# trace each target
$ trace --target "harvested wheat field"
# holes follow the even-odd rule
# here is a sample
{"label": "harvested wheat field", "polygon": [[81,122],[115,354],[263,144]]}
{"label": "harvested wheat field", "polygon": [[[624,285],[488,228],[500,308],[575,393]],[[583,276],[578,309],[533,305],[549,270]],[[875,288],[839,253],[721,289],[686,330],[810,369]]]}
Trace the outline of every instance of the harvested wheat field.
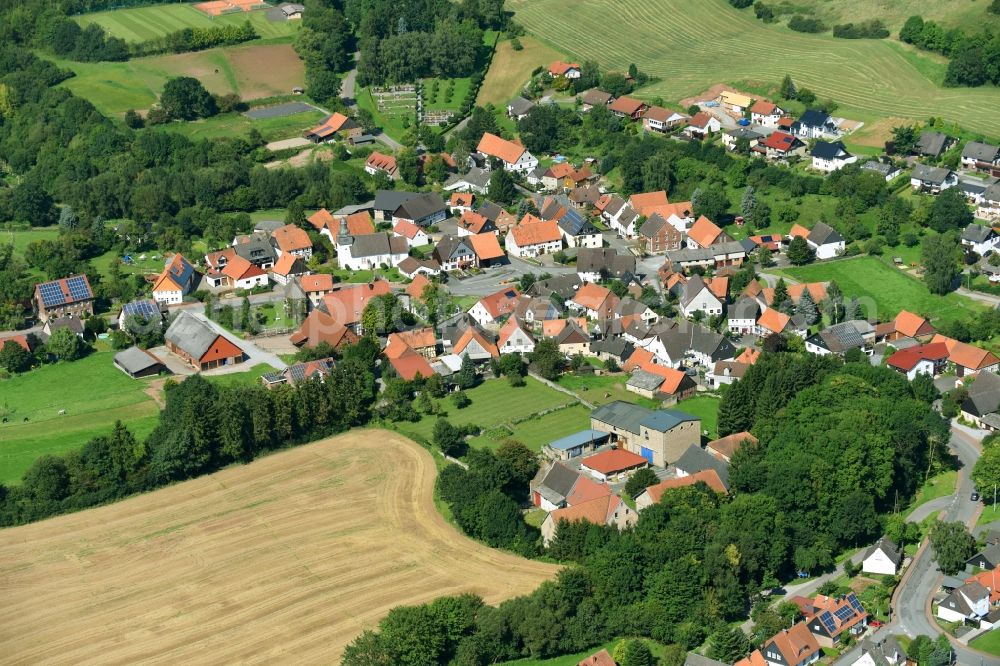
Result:
{"label": "harvested wheat field", "polygon": [[0,627],[0,652],[5,663],[99,664],[150,663],[337,663],[344,646],[397,605],[421,603],[440,595],[475,592],[491,603],[531,591],[558,569],[487,548],[461,535],[440,516],[431,500],[436,468],[429,452],[407,439],[386,431],[359,431],[283,452],[258,461],[107,506],[0,532],[0,596],[9,611]]}

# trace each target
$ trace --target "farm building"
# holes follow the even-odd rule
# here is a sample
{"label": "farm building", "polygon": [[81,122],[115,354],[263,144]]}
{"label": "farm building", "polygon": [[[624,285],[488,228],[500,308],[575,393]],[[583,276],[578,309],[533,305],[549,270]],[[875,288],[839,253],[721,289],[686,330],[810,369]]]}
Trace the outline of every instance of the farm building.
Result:
{"label": "farm building", "polygon": [[34,299],[39,320],[45,322],[51,319],[67,316],[78,317],[85,317],[93,314],[93,305],[94,295],[86,275],[77,275],[58,280],[37,284],[35,288]]}
{"label": "farm building", "polygon": [[243,362],[245,358],[244,352],[235,344],[215,331],[210,325],[187,312],[180,312],[165,334],[165,342],[167,349],[178,356],[198,370],[206,370]]}
{"label": "farm building", "polygon": [[318,126],[306,131],[303,136],[314,143],[321,143],[331,141],[337,138],[352,139],[362,136],[362,128],[353,120],[338,112],[330,115]]}
{"label": "farm building", "polygon": [[166,371],[166,366],[161,360],[151,353],[136,346],[133,346],[115,354],[113,361],[115,366],[133,378],[154,376]]}
{"label": "farm building", "polygon": [[675,410],[653,410],[621,401],[614,401],[595,409],[591,415],[591,428],[612,434],[613,439],[626,450],[640,455],[652,464],[663,466],[677,460],[689,446],[700,444],[700,419],[687,413]]}

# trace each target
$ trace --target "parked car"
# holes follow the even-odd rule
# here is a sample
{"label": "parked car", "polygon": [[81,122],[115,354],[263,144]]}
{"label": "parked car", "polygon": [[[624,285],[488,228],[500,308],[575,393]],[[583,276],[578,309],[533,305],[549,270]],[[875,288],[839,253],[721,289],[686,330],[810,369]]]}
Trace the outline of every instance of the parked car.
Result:
{"label": "parked car", "polygon": [[980,500],[980,496],[978,492],[973,491],[971,494],[970,500],[974,502],[976,502]]}
{"label": "parked car", "polygon": [[868,626],[875,628],[878,628],[883,626],[882,622],[878,620],[872,620],[868,622]]}

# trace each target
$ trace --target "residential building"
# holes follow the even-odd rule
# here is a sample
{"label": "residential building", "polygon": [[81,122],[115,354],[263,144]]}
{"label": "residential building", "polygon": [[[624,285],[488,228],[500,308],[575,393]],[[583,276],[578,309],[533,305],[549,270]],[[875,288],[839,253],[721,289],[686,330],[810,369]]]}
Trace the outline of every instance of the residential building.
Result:
{"label": "residential building", "polygon": [[333,349],[337,350],[346,345],[356,343],[359,339],[357,335],[332,315],[320,309],[314,309],[305,319],[296,331],[289,336],[290,343],[297,347],[313,348],[322,343],[326,343]]}
{"label": "residential building", "polygon": [[227,262],[219,275],[215,276],[215,286],[227,286],[235,289],[250,290],[258,287],[267,286],[269,281],[267,271],[240,256],[236,256]]}
{"label": "residential building", "polygon": [[484,268],[497,264],[502,263],[506,256],[504,249],[502,248],[496,235],[491,233],[477,234],[470,236],[468,240],[474,250],[479,266]]}
{"label": "residential building", "polygon": [[270,275],[271,279],[277,284],[286,285],[293,283],[295,277],[306,275],[310,272],[305,263],[301,258],[292,254],[284,254],[278,260],[271,270]]}
{"label": "residential building", "polygon": [[842,141],[829,142],[818,139],[814,145],[810,154],[812,159],[812,168],[828,173],[842,168],[848,164],[855,163],[858,157],[848,152]]}
{"label": "residential building", "polygon": [[818,661],[822,653],[819,644],[804,622],[798,622],[788,629],[784,629],[766,641],[760,650],[756,650],[749,656],[736,662],[734,666],[807,666]]}
{"label": "residential building", "polygon": [[961,237],[961,242],[963,246],[972,250],[982,256],[992,252],[1000,241],[1000,234],[993,227],[972,223],[963,230]]}
{"label": "residential building", "polygon": [[570,300],[566,302],[567,307],[585,314],[588,319],[597,320],[611,318],[619,300],[617,296],[607,288],[595,283],[584,283]]}
{"label": "residential building", "polygon": [[819,110],[811,109],[804,112],[797,122],[792,124],[791,129],[793,134],[803,139],[821,139],[836,138],[840,137],[840,132],[828,113]]}
{"label": "residential building", "polygon": [[868,613],[852,591],[844,595],[835,597],[819,594],[813,600],[803,599],[800,608],[804,614],[809,631],[821,647],[833,648],[841,644],[847,636],[859,636],[864,632],[867,626]]}
{"label": "residential building", "polygon": [[617,495],[609,494],[553,511],[544,519],[540,529],[544,544],[547,548],[556,535],[560,521],[573,522],[584,521],[599,525],[613,526],[620,530],[633,526],[638,521],[638,515],[630,508]]}
{"label": "residential building", "polygon": [[478,265],[477,255],[468,237],[463,238],[456,236],[444,235],[438,243],[432,253],[433,259],[438,262],[443,271],[463,270]]}
{"label": "residential building", "polygon": [[824,222],[820,221],[816,223],[812,230],[808,230],[797,224],[792,227],[789,236],[790,240],[796,237],[804,237],[808,244],[815,252],[817,259],[831,259],[843,253],[846,246],[846,241],[840,233]]}
{"label": "residential building", "polygon": [[645,102],[631,97],[623,96],[614,100],[608,107],[612,113],[621,118],[625,118],[631,120],[639,120],[649,107]]}
{"label": "residential building", "polygon": [[501,354],[515,353],[524,354],[528,354],[534,351],[535,345],[535,341],[533,336],[521,323],[516,317],[509,317],[506,322],[500,330],[497,341],[498,349]]}
{"label": "residential building", "polygon": [[123,330],[128,319],[134,317],[140,322],[160,324],[163,319],[163,313],[158,302],[150,299],[146,299],[125,303],[122,307],[122,309],[117,319],[118,328]]}
{"label": "residential building", "polygon": [[718,133],[722,127],[721,122],[714,116],[704,111],[700,111],[689,118],[684,133],[694,138],[703,139],[710,134]]}
{"label": "residential building", "polygon": [[743,432],[735,433],[712,441],[707,444],[705,450],[714,457],[727,463],[731,462],[737,451],[741,449],[747,443],[753,445],[757,444],[758,439],[749,432]]}
{"label": "residential building", "polygon": [[408,247],[417,247],[426,245],[430,243],[430,237],[423,228],[408,220],[400,219],[393,224],[393,235],[400,237],[405,238]]}
{"label": "residential building", "polygon": [[604,242],[601,233],[587,218],[574,208],[560,208],[554,217],[547,219],[555,219],[563,239],[569,248],[600,248]]}
{"label": "residential building", "polygon": [[871,356],[875,339],[875,327],[865,320],[851,320],[830,326],[806,338],[805,343],[806,351],[819,355],[826,355],[833,354],[842,355],[851,349],[858,349]]}
{"label": "residential building", "polygon": [[992,371],[983,371],[978,374],[968,387],[968,395],[961,405],[961,414],[963,418],[977,425],[977,427],[992,431],[1000,430],[1000,377]]}
{"label": "residential building", "polygon": [[285,254],[290,254],[305,260],[311,259],[313,246],[307,233],[302,229],[293,225],[284,225],[273,232],[271,238],[271,244],[275,248],[278,259]]}
{"label": "residential building", "polygon": [[728,490],[714,469],[709,469],[686,476],[671,478],[649,487],[635,498],[636,508],[640,512],[649,506],[659,503],[664,493],[668,490],[690,486],[703,483],[719,494],[727,494]]}
{"label": "residential building", "polygon": [[863,639],[860,644],[861,656],[850,666],[904,666],[911,662],[907,659],[907,655],[894,635],[890,635],[882,639]]}
{"label": "residential building", "polygon": [[507,116],[515,121],[519,121],[525,117],[535,105],[532,101],[526,99],[520,96],[516,96],[507,103]]}
{"label": "residential building", "polygon": [[510,286],[482,298],[469,310],[469,315],[483,326],[498,325],[513,313],[517,304],[520,293],[516,287]]}
{"label": "residential building", "polygon": [[447,219],[448,208],[441,196],[435,192],[427,192],[410,197],[400,204],[392,213],[392,222],[395,223],[401,220],[406,220],[425,228],[439,223]]}
{"label": "residential building", "polygon": [[581,67],[579,63],[564,62],[560,60],[549,65],[548,72],[551,78],[556,78],[576,79],[581,77]]}
{"label": "residential building", "polygon": [[476,199],[475,194],[471,192],[453,192],[448,203],[453,215],[462,215],[467,212],[473,210]]}
{"label": "residential building", "polygon": [[481,214],[473,211],[467,211],[461,216],[456,225],[456,232],[458,236],[469,236],[477,234],[489,233],[494,234],[498,233],[496,226],[493,221]]}
{"label": "residential building", "polygon": [[1000,167],[1000,147],[980,142],[970,141],[964,146],[961,156],[961,164],[963,169],[982,171],[991,173]]}
{"label": "residential building", "polygon": [[880,175],[888,182],[892,181],[902,173],[902,170],[890,161],[869,160],[862,165],[861,169],[867,171],[871,171]]}
{"label": "residential building", "polygon": [[301,276],[298,281],[300,287],[308,300],[309,307],[314,308],[321,304],[324,296],[334,290],[333,276],[326,274],[309,275]]}
{"label": "residential building", "polygon": [[[434,328],[424,327],[391,333],[387,338],[386,353],[390,356],[390,349],[399,350],[408,349],[428,359],[434,359],[437,355],[437,342]],[[393,356],[399,356],[399,351],[391,354]]]}
{"label": "residential building", "polygon": [[487,192],[490,175],[489,171],[477,167],[473,167],[463,174],[455,174],[449,177],[443,185],[443,190],[447,192],[469,192],[483,195]]}
{"label": "residential building", "polygon": [[581,324],[576,320],[570,318],[555,336],[555,341],[561,353],[568,357],[579,355],[590,355],[590,345],[591,339],[587,330],[586,324]]}
{"label": "residential building", "polygon": [[614,441],[626,451],[638,454],[654,465],[665,466],[677,460],[690,445],[700,443],[700,419],[687,413],[676,410],[652,410],[636,405],[620,401],[614,401],[597,408],[591,413],[591,429],[611,433]]}
{"label": "residential building", "polygon": [[208,323],[186,311],[180,311],[164,335],[166,349],[178,356],[197,370],[202,371],[243,362],[246,358],[243,350],[230,340],[220,334]]}
{"label": "residential building", "polygon": [[396,267],[408,256],[409,244],[406,238],[398,236],[381,233],[354,236],[349,233],[344,222],[336,240],[337,260],[341,268],[355,271],[368,270],[382,266]]}
{"label": "residential building", "polygon": [[754,148],[755,152],[763,153],[768,160],[782,161],[794,156],[800,156],[804,154],[806,146],[800,139],[792,134],[781,131],[775,131],[764,140],[758,143]]}
{"label": "residential building", "polygon": [[948,363],[954,370],[958,377],[977,376],[979,372],[987,371],[993,373],[1000,371],[1000,359],[990,351],[937,334],[932,338],[930,342],[942,342],[948,347]]}
{"label": "residential building", "polygon": [[885,325],[880,325],[876,330],[876,335],[890,341],[894,341],[903,338],[911,338],[922,341],[930,339],[935,333],[935,329],[926,318],[902,309],[893,320]]}
{"label": "residential building", "polygon": [[355,333],[362,336],[365,332],[361,322],[361,317],[365,308],[374,298],[392,293],[389,283],[381,279],[377,279],[369,283],[344,286],[323,297],[322,309],[338,323],[350,329]]}
{"label": "residential building", "polygon": [[583,282],[596,282],[609,279],[619,279],[627,284],[633,280],[636,270],[636,259],[634,255],[628,254],[619,254],[615,248],[581,248],[577,254],[576,270],[578,275]]}
{"label": "residential building", "polygon": [[646,130],[663,133],[682,126],[691,118],[685,114],[677,112],[658,106],[650,106],[643,116],[643,125]]}
{"label": "residential building", "polygon": [[728,488],[729,463],[705,450],[698,444],[691,444],[674,463],[678,477],[685,477],[709,470],[714,470],[724,484]]}
{"label": "residential building", "polygon": [[932,194],[937,194],[946,189],[958,185],[958,176],[951,170],[947,168],[931,166],[923,164],[915,164],[911,174],[911,187],[916,191],[926,191]]}
{"label": "residential building", "polygon": [[281,385],[288,385],[292,386],[315,379],[321,382],[329,375],[335,365],[334,358],[327,358],[296,363],[280,371],[266,373],[261,376],[261,381],[264,386],[271,389]]}
{"label": "residential building", "polygon": [[499,351],[490,334],[479,329],[477,325],[467,327],[454,344],[452,353],[460,357],[468,356],[474,361],[480,362],[499,357]]}
{"label": "residential building", "polygon": [[586,112],[597,106],[608,106],[616,99],[610,94],[595,88],[583,92],[579,97],[581,101],[581,111]]}
{"label": "residential building", "polygon": [[746,127],[738,127],[723,133],[722,138],[723,143],[730,151],[737,151],[740,147],[741,140],[746,140],[746,149],[752,150],[764,139],[765,135]]}
{"label": "residential building", "polygon": [[154,284],[152,291],[153,298],[159,303],[170,305],[183,303],[183,297],[192,291],[197,277],[194,267],[178,252],[167,262],[163,272]]}
{"label": "residential building", "polygon": [[505,239],[505,246],[508,253],[516,257],[525,258],[537,257],[541,255],[556,252],[562,248],[562,233],[557,223],[553,220],[544,221],[527,214],[521,222],[510,230]]}
{"label": "residential building", "polygon": [[394,156],[385,154],[377,151],[373,151],[366,160],[364,170],[369,174],[374,175],[380,172],[386,174],[389,178],[394,180],[398,178],[398,170],[396,158]]}
{"label": "residential building", "polygon": [[943,372],[947,363],[948,353],[947,346],[941,342],[937,342],[910,347],[896,351],[886,359],[886,366],[903,374],[911,381],[919,375],[927,375],[935,377]]}
{"label": "residential building", "polygon": [[865,551],[862,561],[862,571],[868,573],[893,576],[897,574],[902,564],[904,557],[903,549],[887,537],[883,537]]}
{"label": "residential building", "polygon": [[482,162],[480,166],[486,170],[490,169],[489,159],[494,158],[500,160],[505,170],[520,173],[526,173],[535,169],[538,165],[538,160],[520,144],[500,137],[490,133],[484,133],[477,147],[477,153]]}
{"label": "residential building", "polygon": [[595,453],[582,459],[580,468],[581,472],[588,474],[601,483],[624,480],[633,471],[649,466],[648,460],[644,457],[623,449],[612,448]]}
{"label": "residential building", "polygon": [[757,321],[761,308],[760,303],[754,298],[748,296],[744,296],[739,299],[728,309],[727,316],[727,325],[730,332],[739,335],[745,335],[754,334],[756,330]]}
{"label": "residential building", "polygon": [[751,117],[751,122],[755,125],[770,128],[776,128],[780,119],[785,115],[785,111],[781,108],[774,104],[765,100],[758,100],[750,107]]}
{"label": "residential building", "polygon": [[606,649],[601,649],[601,650],[587,657],[578,663],[577,666],[616,666],[616,663]]}
{"label": "residential building", "polygon": [[73,275],[59,280],[36,284],[33,298],[38,318],[43,323],[51,319],[66,317],[83,318],[93,315],[93,307],[94,295],[86,275]]}
{"label": "residential building", "polygon": [[990,591],[977,581],[965,584],[954,590],[938,604],[936,616],[946,622],[961,622],[978,620],[988,614],[990,610]]}
{"label": "residential building", "polygon": [[936,158],[940,156],[955,140],[941,132],[931,131],[922,131],[913,152],[918,155]]}
{"label": "residential building", "polygon": [[707,317],[721,315],[723,311],[723,301],[714,294],[700,275],[695,275],[690,278],[685,286],[679,301],[681,311],[687,317],[693,317],[695,312],[700,311]]}
{"label": "residential building", "polygon": [[687,247],[690,249],[706,249],[714,245],[726,242],[732,242],[732,238],[705,216],[700,216],[690,228],[687,232]]}
{"label": "residential building", "polygon": [[659,213],[653,213],[641,226],[638,231],[638,235],[643,248],[648,254],[657,254],[680,249],[684,238],[683,233],[674,226]]}

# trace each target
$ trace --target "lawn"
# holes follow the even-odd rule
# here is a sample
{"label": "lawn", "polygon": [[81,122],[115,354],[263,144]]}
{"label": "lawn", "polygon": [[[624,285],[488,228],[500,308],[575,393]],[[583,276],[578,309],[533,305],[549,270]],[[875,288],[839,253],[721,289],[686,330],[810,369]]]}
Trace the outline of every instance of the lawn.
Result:
{"label": "lawn", "polygon": [[932,66],[917,66],[915,62],[938,62],[938,58],[916,52],[886,40],[847,40],[795,32],[782,25],[770,25],[756,19],[752,10],[736,10],[725,0],[655,0],[638,4],[621,0],[601,0],[583,4],[564,0],[512,0],[506,7],[514,11],[516,21],[572,60],[595,60],[604,68],[625,71],[632,62],[656,80],[638,93],[646,99],[662,98],[674,102],[699,94],[716,83],[734,84],[749,80],[768,85],[777,84],[788,72],[798,86],[812,89],[821,98],[831,98],[839,104],[838,115],[871,123],[886,116],[923,121],[933,115],[957,122],[969,131],[996,134],[996,122],[981,110],[1000,105],[1000,88],[944,88],[928,74]]}
{"label": "lawn", "polygon": [[[462,426],[474,424],[487,431],[503,424],[510,426],[512,421],[523,419],[539,412],[575,402],[573,398],[548,387],[536,380],[529,377],[525,386],[514,388],[504,379],[491,379],[466,392],[473,403],[463,409],[456,409],[449,398],[439,400],[443,415],[453,424]],[[425,416],[418,422],[396,424],[396,429],[407,435],[413,435],[420,440],[430,441],[436,416]]]}
{"label": "lawn", "polygon": [[147,380],[132,380],[113,365],[111,352],[96,352],[76,362],[47,365],[0,382],[0,410],[10,421],[0,425],[0,483],[15,483],[36,458],[48,454],[60,454],[80,446],[93,437],[108,432],[115,420],[121,420],[129,426],[137,436],[145,437],[157,423],[158,407],[151,397],[143,392],[149,385]]}
{"label": "lawn", "polygon": [[534,451],[541,451],[542,447],[552,441],[590,427],[590,408],[577,404],[517,424],[511,429],[503,427],[494,428],[468,441],[473,447],[494,449],[506,439],[511,438],[523,443]]}
{"label": "lawn", "polygon": [[689,413],[701,419],[701,427],[703,432],[707,431],[707,436],[711,439],[716,439],[718,436],[718,413],[720,400],[716,396],[703,395],[699,395],[679,402],[674,408],[675,409]]}
{"label": "lawn", "polygon": [[532,72],[539,66],[546,66],[561,57],[557,51],[530,36],[523,36],[519,38],[523,48],[517,52],[512,48],[510,39],[502,41],[497,46],[491,66],[485,78],[477,99],[477,104],[484,105],[490,103],[497,105],[504,105],[518,93],[531,76]]}
{"label": "lawn", "polygon": [[600,405],[619,400],[639,404],[652,409],[657,409],[661,404],[657,401],[645,398],[626,390],[625,384],[630,376],[623,374],[605,374],[601,375],[591,374],[565,374],[558,379],[559,385],[572,391],[588,402],[596,405]]}
{"label": "lawn", "polygon": [[970,646],[976,649],[995,655],[1000,656],[1000,629],[994,629],[974,639],[970,642]]}
{"label": "lawn", "polygon": [[154,105],[167,79],[180,76],[191,76],[199,79],[210,92],[218,94],[236,93],[244,100],[286,95],[295,87],[304,85],[304,66],[290,44],[250,44],[240,46],[208,49],[196,52],[137,58],[122,62],[85,63],[66,60],[54,60],[58,66],[74,71],[75,76],[62,83],[75,94],[92,102],[98,110],[107,115],[119,115],[130,109],[144,110]]}
{"label": "lawn", "polygon": [[930,478],[923,486],[917,494],[914,504],[915,507],[935,499],[951,495],[955,492],[955,488],[957,479],[957,471],[953,470],[947,470]]}
{"label": "lawn", "polygon": [[982,306],[967,298],[954,293],[943,296],[931,294],[920,280],[911,276],[875,257],[862,256],[799,267],[770,271],[801,282],[826,281],[835,280],[846,297],[857,297],[867,309],[868,317],[885,321],[893,318],[902,308],[928,317],[933,321],[949,321],[967,318],[981,310]]}
{"label": "lawn", "polygon": [[285,116],[262,119],[252,119],[241,113],[221,114],[211,118],[188,122],[176,122],[155,126],[159,130],[182,134],[192,140],[247,136],[251,128],[256,128],[267,142],[301,136],[302,131],[315,126],[326,116],[321,111],[314,110]]}
{"label": "lawn", "polygon": [[985,506],[976,524],[979,525],[1000,521],[1000,503],[997,504],[998,508],[994,508],[992,495],[988,494],[983,499]]}
{"label": "lawn", "polygon": [[13,243],[15,253],[23,256],[28,244],[34,241],[41,240],[53,240],[57,238],[60,230],[55,226],[50,226],[17,231],[0,230],[0,243]]}
{"label": "lawn", "polygon": [[[424,111],[450,110],[457,113],[471,86],[471,79],[467,77],[452,79],[424,79]],[[436,94],[431,94],[436,88]]]}
{"label": "lawn", "polygon": [[160,5],[90,13],[73,17],[82,27],[96,23],[111,35],[129,42],[139,42],[151,40],[187,28],[208,28],[242,24],[248,20],[262,39],[290,38],[297,30],[302,21],[269,21],[265,11],[241,12],[211,17],[188,4],[166,4]]}
{"label": "lawn", "polygon": [[274,372],[277,370],[265,362],[243,369],[239,372],[217,375],[207,375],[204,377],[214,384],[221,386],[230,386],[239,385],[246,386],[258,384],[261,376],[267,373]]}

